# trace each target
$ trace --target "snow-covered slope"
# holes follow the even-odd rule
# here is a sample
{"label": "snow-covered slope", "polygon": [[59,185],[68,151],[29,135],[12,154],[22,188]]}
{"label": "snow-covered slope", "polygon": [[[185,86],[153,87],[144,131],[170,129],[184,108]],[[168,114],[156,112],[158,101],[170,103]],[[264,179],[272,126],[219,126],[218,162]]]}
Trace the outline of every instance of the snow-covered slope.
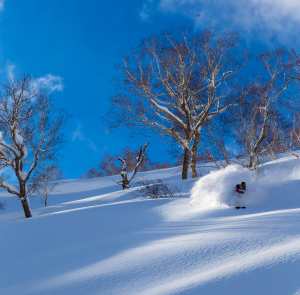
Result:
{"label": "snow-covered slope", "polygon": [[[23,219],[17,202],[3,192],[0,197],[6,204],[6,210],[0,213],[0,294],[45,295],[71,295],[176,294],[273,294],[300,294],[300,160],[288,158],[265,164],[258,176],[236,166],[213,172],[203,177],[195,183],[191,180],[182,184],[179,178],[179,170],[174,168],[140,174],[142,179],[162,179],[177,186],[183,193],[180,198],[151,200],[140,195],[137,187],[125,192],[120,190],[114,177],[85,180],[73,180],[61,182],[50,197],[50,207],[43,209],[38,198],[31,199],[34,218],[27,220]],[[249,207],[245,210],[235,210],[230,206],[233,198],[233,184],[246,179],[249,187],[247,198]],[[206,167],[202,170],[206,173],[211,169]]]}

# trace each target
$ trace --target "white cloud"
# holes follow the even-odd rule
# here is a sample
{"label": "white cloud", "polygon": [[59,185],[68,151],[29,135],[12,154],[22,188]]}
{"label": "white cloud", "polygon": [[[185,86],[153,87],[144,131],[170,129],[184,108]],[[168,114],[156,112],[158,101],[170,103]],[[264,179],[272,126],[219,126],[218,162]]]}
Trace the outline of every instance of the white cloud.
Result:
{"label": "white cloud", "polygon": [[148,21],[150,16],[148,12],[144,6],[143,7],[139,13],[139,16],[142,21]]}
{"label": "white cloud", "polygon": [[160,9],[165,12],[175,12],[182,13],[194,19],[195,23],[199,25],[205,24],[205,26],[224,24],[225,26],[232,25],[239,26],[247,30],[257,29],[257,28],[269,30],[275,32],[285,32],[290,33],[293,28],[297,28],[300,23],[300,0],[212,0],[160,0],[159,5]]}
{"label": "white cloud", "polygon": [[76,128],[75,129],[72,134],[71,138],[73,142],[76,141],[81,141],[85,140],[85,137],[83,133],[81,124],[77,124]]}
{"label": "white cloud", "polygon": [[4,8],[5,2],[5,0],[0,0],[0,10],[1,12]]}
{"label": "white cloud", "polygon": [[32,88],[35,90],[41,90],[46,91],[49,93],[55,92],[59,92],[63,90],[63,81],[62,77],[49,74],[45,75],[45,76],[34,79],[33,78],[32,84]]}
{"label": "white cloud", "polygon": [[149,21],[154,8],[154,0],[145,0],[141,9],[139,13],[139,16],[142,21]]}
{"label": "white cloud", "polygon": [[14,64],[8,63],[6,67],[7,77],[10,81],[13,81],[15,78],[15,72],[16,66]]}
{"label": "white cloud", "polygon": [[96,152],[98,151],[98,147],[97,146],[91,139],[87,138],[83,131],[82,125],[79,123],[78,123],[71,136],[72,143],[73,142],[84,142],[88,147],[91,151]]}
{"label": "white cloud", "polygon": [[[32,78],[31,83],[31,87],[33,91],[45,91],[48,93],[58,92],[62,91],[64,87],[63,83],[63,79],[62,77],[51,74],[47,74],[47,75],[35,78]],[[10,81],[14,81],[19,75],[18,70],[15,64],[8,62],[6,65],[6,78]]]}

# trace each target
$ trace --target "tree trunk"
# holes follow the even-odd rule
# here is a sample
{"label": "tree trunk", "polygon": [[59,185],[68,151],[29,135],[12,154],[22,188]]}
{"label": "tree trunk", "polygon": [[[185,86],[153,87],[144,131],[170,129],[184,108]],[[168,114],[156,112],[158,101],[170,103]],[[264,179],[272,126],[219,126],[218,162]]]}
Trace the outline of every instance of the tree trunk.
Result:
{"label": "tree trunk", "polygon": [[184,151],[182,166],[182,179],[185,180],[188,178],[188,174],[190,161],[190,153],[189,149],[185,148]]}
{"label": "tree trunk", "polygon": [[46,192],[44,200],[44,206],[47,207],[48,205],[48,192]]}
{"label": "tree trunk", "polygon": [[198,147],[200,140],[200,134],[197,132],[195,135],[194,142],[192,148],[191,161],[192,177],[195,178],[198,176],[197,169],[197,163],[198,151]]}
{"label": "tree trunk", "polygon": [[20,198],[24,212],[25,218],[29,218],[32,217],[31,211],[26,194],[26,187],[24,183],[20,184]]}
{"label": "tree trunk", "polygon": [[32,217],[31,211],[29,206],[28,199],[26,198],[21,198],[21,201],[24,212],[26,218],[28,218]]}
{"label": "tree trunk", "polygon": [[122,189],[125,190],[129,188],[129,183],[130,185],[128,178],[127,171],[126,173],[122,173],[121,171],[122,183]]}
{"label": "tree trunk", "polygon": [[258,155],[257,157],[256,153],[251,153],[250,156],[249,164],[249,168],[255,170],[257,167],[258,159]]}

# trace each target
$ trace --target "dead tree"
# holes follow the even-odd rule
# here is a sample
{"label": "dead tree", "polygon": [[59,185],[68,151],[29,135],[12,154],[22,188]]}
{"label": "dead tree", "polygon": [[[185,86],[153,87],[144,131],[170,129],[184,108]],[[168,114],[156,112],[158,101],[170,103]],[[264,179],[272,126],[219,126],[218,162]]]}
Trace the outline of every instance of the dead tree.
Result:
{"label": "dead tree", "polygon": [[120,171],[121,180],[120,184],[121,183],[123,190],[127,189],[129,188],[131,183],[135,177],[139,169],[142,165],[145,159],[146,149],[147,151],[148,144],[144,144],[146,145],[141,146],[137,155],[135,165],[132,171],[130,172],[128,167],[128,163],[126,158],[121,158],[120,156],[119,160],[122,164],[121,173]]}
{"label": "dead tree", "polygon": [[253,81],[246,88],[240,97],[237,126],[238,139],[245,152],[249,159],[248,166],[251,169],[256,169],[259,163],[260,157],[264,155],[272,155],[279,147],[283,145],[285,140],[283,136],[281,116],[283,102],[289,99],[289,87],[291,83],[290,72],[293,71],[293,60],[291,55],[287,52],[278,50],[273,52],[261,55],[260,60],[262,67],[263,74],[260,73],[260,78]]}
{"label": "dead tree", "polygon": [[201,140],[201,131],[212,120],[227,110],[231,104],[230,99],[230,82],[239,67],[230,54],[236,45],[235,38],[231,35],[219,37],[209,32],[206,32],[195,36],[182,35],[182,37],[167,35],[145,41],[140,49],[130,57],[124,60],[123,71],[126,90],[123,94],[114,98],[114,105],[118,106],[122,113],[121,122],[142,124],[158,130],[161,134],[169,136],[174,139],[183,151],[182,162],[182,179],[187,179],[189,167],[191,166],[193,178],[197,176],[196,164],[198,150]]}
{"label": "dead tree", "polygon": [[60,132],[63,120],[63,117],[59,114],[52,112],[50,100],[46,94],[32,86],[33,79],[26,77],[19,80],[11,81],[1,90],[0,103],[0,128],[1,132],[0,145],[0,165],[9,169],[14,177],[10,184],[2,177],[0,180],[0,187],[8,191],[9,193],[18,197],[22,205],[26,219],[32,215],[28,200],[28,186],[31,180],[38,168],[42,168],[44,164],[52,161],[55,157],[58,145],[61,141]]}

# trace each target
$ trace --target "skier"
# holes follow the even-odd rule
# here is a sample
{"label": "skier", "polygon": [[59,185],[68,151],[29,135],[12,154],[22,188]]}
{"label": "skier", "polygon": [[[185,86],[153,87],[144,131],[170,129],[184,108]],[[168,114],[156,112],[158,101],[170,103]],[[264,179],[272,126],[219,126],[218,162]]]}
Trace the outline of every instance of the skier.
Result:
{"label": "skier", "polygon": [[245,183],[244,181],[239,184],[237,184],[235,189],[236,195],[236,209],[240,209],[240,208],[244,209],[247,207],[244,205],[244,201],[243,194],[245,194],[246,190],[246,181]]}
{"label": "skier", "polygon": [[242,181],[241,184],[241,188],[245,193],[246,189],[246,182]]}

